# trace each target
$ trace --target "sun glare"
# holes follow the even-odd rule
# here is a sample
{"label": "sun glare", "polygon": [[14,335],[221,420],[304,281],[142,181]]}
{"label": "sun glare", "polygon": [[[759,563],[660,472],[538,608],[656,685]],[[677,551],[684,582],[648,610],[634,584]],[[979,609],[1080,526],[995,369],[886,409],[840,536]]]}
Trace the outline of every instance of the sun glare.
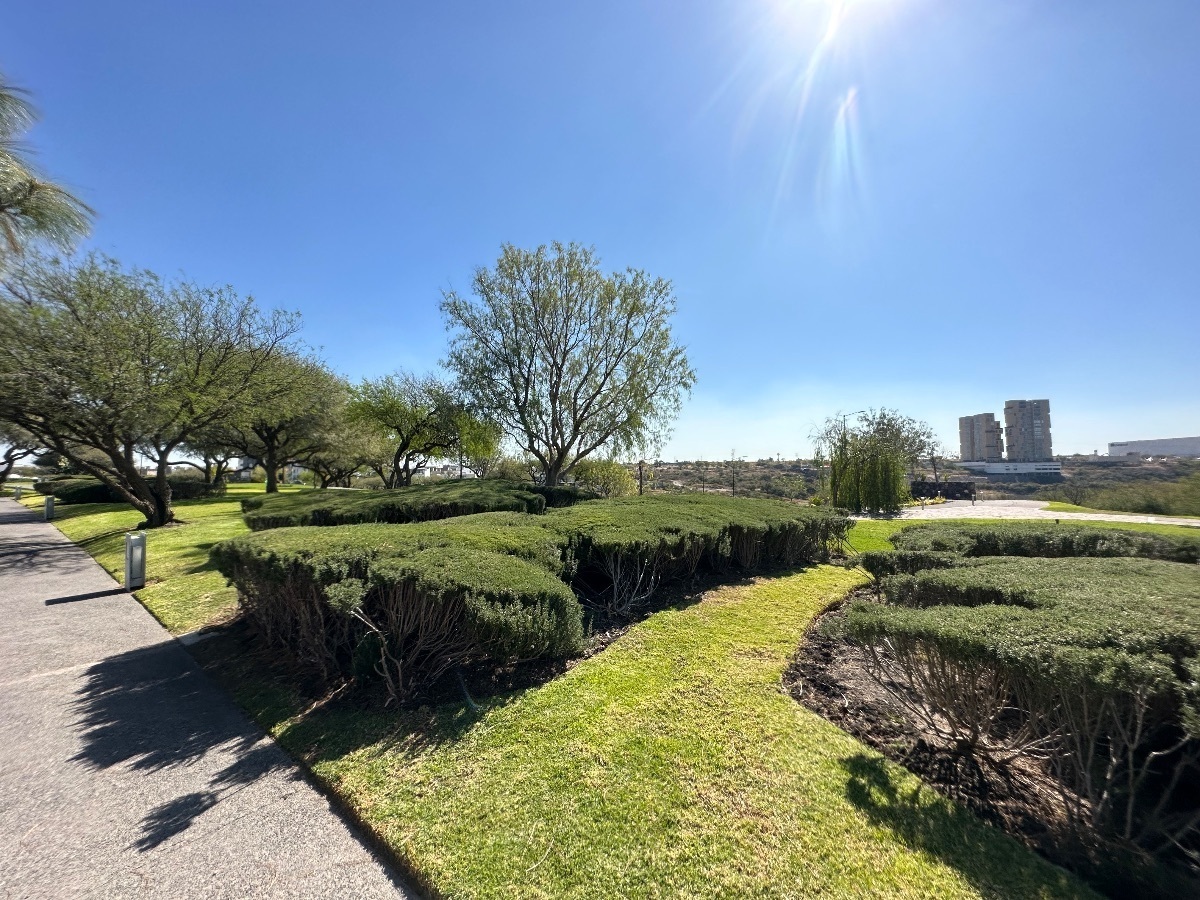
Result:
{"label": "sun glare", "polygon": [[861,41],[861,27],[871,8],[892,0],[766,0],[754,43],[765,68],[760,84],[751,85],[738,130],[739,137],[750,131],[773,105],[786,117],[787,129],[780,153],[780,168],[772,215],[793,198],[793,186],[809,167],[805,160],[816,162],[811,195],[823,217],[846,222],[845,211],[863,200],[862,155],[855,115],[864,93],[851,60]]}

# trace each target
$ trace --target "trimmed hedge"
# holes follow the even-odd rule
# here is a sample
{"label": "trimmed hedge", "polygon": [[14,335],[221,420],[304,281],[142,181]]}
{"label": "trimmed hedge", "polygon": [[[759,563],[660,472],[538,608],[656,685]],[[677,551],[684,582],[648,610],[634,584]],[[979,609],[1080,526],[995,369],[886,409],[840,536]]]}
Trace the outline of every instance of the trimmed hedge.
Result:
{"label": "trimmed hedge", "polygon": [[964,558],[960,554],[942,551],[918,550],[897,550],[893,551],[867,551],[859,555],[858,562],[877,582],[886,577],[899,574],[914,574],[922,570],[951,568]]}
{"label": "trimmed hedge", "polygon": [[[34,487],[39,493],[54,496],[58,502],[66,504],[124,502],[125,498],[96,478],[89,476],[55,476],[35,482]],[[226,485],[222,482],[207,484],[200,480],[193,478],[170,476],[168,480],[174,500],[186,500],[225,495]]]}
{"label": "trimmed hedge", "polygon": [[974,525],[925,524],[906,527],[892,537],[896,550],[946,552],[972,557],[1001,556],[1039,557],[1140,557],[1190,563],[1200,562],[1200,537],[1180,537],[1128,530],[1091,527],[1080,525],[1029,523],[999,523]]}
{"label": "trimmed hedge", "polygon": [[107,503],[124,501],[122,497],[98,479],[88,476],[56,476],[50,479],[39,480],[33,487],[41,494],[54,496],[57,501],[65,504],[86,503]]}
{"label": "trimmed hedge", "polygon": [[241,502],[247,526],[256,531],[286,527],[386,523],[397,524],[428,521],[498,511],[541,513],[549,506],[565,506],[589,497],[572,489],[550,489],[554,502],[550,502],[542,492],[547,489],[495,479],[441,481],[406,488],[370,491],[330,489],[250,497]]}
{"label": "trimmed hedge", "polygon": [[583,501],[600,499],[600,495],[594,492],[588,491],[572,485],[563,485],[553,486],[529,484],[521,484],[521,486],[542,496],[545,500],[545,507],[550,508],[560,508],[570,506]]}
{"label": "trimmed hedge", "polygon": [[[959,746],[1030,753],[1044,760],[1078,800],[1067,805],[1077,825],[1142,853],[1171,855],[1200,852],[1200,832],[1191,817],[1197,806],[1194,783],[1200,764],[1200,566],[1153,559],[1121,558],[982,558],[960,560],[954,567],[885,576],[881,583],[884,602],[852,601],[845,610],[846,636],[868,650],[886,679],[909,684]],[[1050,545],[1102,553],[1110,549],[1085,536],[1071,543]],[[1121,544],[1118,548],[1176,554],[1178,546]],[[1021,547],[1045,549],[1047,542],[1041,535]],[[974,548],[993,546],[986,537],[970,545]]]}
{"label": "trimmed hedge", "polygon": [[393,695],[402,697],[466,658],[504,659],[571,655],[582,648],[582,610],[575,592],[615,614],[628,614],[665,581],[689,577],[701,569],[750,571],[822,558],[849,531],[849,519],[837,513],[773,501],[686,495],[618,499],[549,510],[544,514],[497,512],[405,525],[372,524],[323,528],[275,529],[220,544],[211,552],[218,569],[237,585],[244,609],[267,639],[330,678],[372,671],[386,678]]}
{"label": "trimmed hedge", "polygon": [[169,476],[168,481],[171,487],[172,501],[183,500],[189,500],[224,496],[228,490],[226,484],[223,480],[212,483],[206,483],[199,478],[189,477]]}

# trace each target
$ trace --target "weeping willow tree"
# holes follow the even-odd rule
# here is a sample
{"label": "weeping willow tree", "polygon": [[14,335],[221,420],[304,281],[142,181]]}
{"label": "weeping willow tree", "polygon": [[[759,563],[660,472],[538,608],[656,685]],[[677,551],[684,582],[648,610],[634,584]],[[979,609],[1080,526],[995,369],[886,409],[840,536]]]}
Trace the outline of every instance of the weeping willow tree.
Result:
{"label": "weeping willow tree", "polygon": [[833,505],[861,514],[888,514],[897,512],[911,496],[904,474],[911,454],[904,441],[898,439],[895,429],[880,426],[881,417],[872,410],[861,413],[857,425],[848,425],[845,417],[832,417],[816,436],[818,457],[828,457],[830,470],[828,498]]}
{"label": "weeping willow tree", "polygon": [[880,514],[896,513],[910,496],[905,476],[905,462],[901,453],[873,434],[849,434],[838,446],[831,457],[832,482],[838,483],[838,496],[834,504],[857,513]]}
{"label": "weeping willow tree", "polygon": [[63,188],[44,178],[31,163],[18,142],[36,120],[36,113],[23,91],[13,85],[0,74],[0,271],[32,243],[45,242],[67,250],[88,232],[92,215],[91,209]]}

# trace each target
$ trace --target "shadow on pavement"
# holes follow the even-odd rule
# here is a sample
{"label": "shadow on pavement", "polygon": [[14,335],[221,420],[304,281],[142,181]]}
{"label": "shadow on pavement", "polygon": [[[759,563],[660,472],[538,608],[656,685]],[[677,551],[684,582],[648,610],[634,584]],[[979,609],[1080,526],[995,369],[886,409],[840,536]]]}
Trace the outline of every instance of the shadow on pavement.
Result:
{"label": "shadow on pavement", "polygon": [[58,574],[71,569],[86,571],[92,568],[90,559],[76,557],[77,549],[74,545],[58,539],[49,538],[45,539],[6,539],[0,552],[0,578],[23,575]]}
{"label": "shadow on pavement", "polygon": [[125,594],[126,590],[121,587],[111,589],[48,599],[44,602],[46,606],[62,604]]}
{"label": "shadow on pavement", "polygon": [[[88,668],[75,703],[83,746],[73,760],[100,770],[123,765],[136,772],[159,773],[169,785],[178,782],[179,796],[153,809],[142,822],[142,833],[133,846],[142,851],[150,850],[189,828],[197,819],[223,799],[277,770],[287,769],[292,779],[300,777],[279,748],[249,725],[173,640],[111,657]],[[234,760],[213,772],[199,791],[195,766],[212,753],[221,753],[221,761]]]}

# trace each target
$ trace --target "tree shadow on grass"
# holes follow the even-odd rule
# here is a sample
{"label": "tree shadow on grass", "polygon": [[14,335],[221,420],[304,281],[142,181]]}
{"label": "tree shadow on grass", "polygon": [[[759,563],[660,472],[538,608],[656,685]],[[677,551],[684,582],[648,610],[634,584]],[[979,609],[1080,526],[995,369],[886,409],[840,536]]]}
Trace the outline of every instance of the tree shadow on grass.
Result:
{"label": "tree shadow on grass", "polygon": [[210,551],[220,541],[210,541],[196,544],[193,551],[189,554],[196,558],[198,562],[184,570],[184,574],[195,574],[217,570],[216,562],[211,558]]}
{"label": "tree shadow on grass", "polygon": [[1092,895],[1068,874],[1036,856],[1013,839],[981,822],[972,812],[942,797],[923,783],[910,788],[912,781],[879,757],[860,753],[838,760],[849,776],[845,789],[847,799],[875,824],[886,827],[909,848],[931,855],[961,873],[984,897],[1003,898],[1030,896],[1086,897]]}
{"label": "tree shadow on grass", "polygon": [[108,531],[77,540],[76,544],[85,550],[94,558],[106,551],[117,552],[123,548],[124,535],[133,529],[127,528],[121,528]]}
{"label": "tree shadow on grass", "polygon": [[154,776],[162,786],[160,794],[179,793],[150,811],[142,822],[142,832],[133,845],[141,851],[150,850],[189,828],[199,817],[232,794],[277,771],[286,771],[286,781],[299,777],[284,753],[243,718],[174,640],[104,659],[87,669],[75,703],[83,747],[72,760],[99,770],[122,766],[147,777]]}
{"label": "tree shadow on grass", "polygon": [[236,619],[215,630],[213,637],[188,648],[207,673],[222,686],[253,719],[273,734],[288,751],[309,765],[337,759],[368,746],[380,754],[396,751],[414,754],[441,744],[459,742],[492,709],[513,701],[542,680],[474,697],[479,707],[473,710],[464,697],[454,672],[449,672],[436,685],[402,705],[388,703],[382,684],[346,682],[331,688],[302,667],[289,663],[285,654],[266,645],[244,619]]}
{"label": "tree shadow on grass", "polygon": [[[289,664],[285,653],[267,647],[243,618],[225,624],[214,638],[189,648],[201,664],[262,727],[276,734],[283,745],[310,764],[337,759],[368,746],[380,754],[396,751],[415,755],[434,746],[461,741],[490,711],[511,703],[557,678],[581,661],[581,657],[530,660],[509,665],[479,659],[446,672],[403,705],[388,704],[381,684],[356,685],[348,683],[332,690],[300,667]],[[802,571],[810,566],[791,566],[753,574],[742,572],[704,573],[687,581],[668,584],[644,607],[631,616],[610,619],[592,607],[585,608],[585,625],[594,640],[583,659],[603,651],[635,624],[665,609],[681,610],[700,602],[709,589],[752,584],[758,577],[778,577]]]}

